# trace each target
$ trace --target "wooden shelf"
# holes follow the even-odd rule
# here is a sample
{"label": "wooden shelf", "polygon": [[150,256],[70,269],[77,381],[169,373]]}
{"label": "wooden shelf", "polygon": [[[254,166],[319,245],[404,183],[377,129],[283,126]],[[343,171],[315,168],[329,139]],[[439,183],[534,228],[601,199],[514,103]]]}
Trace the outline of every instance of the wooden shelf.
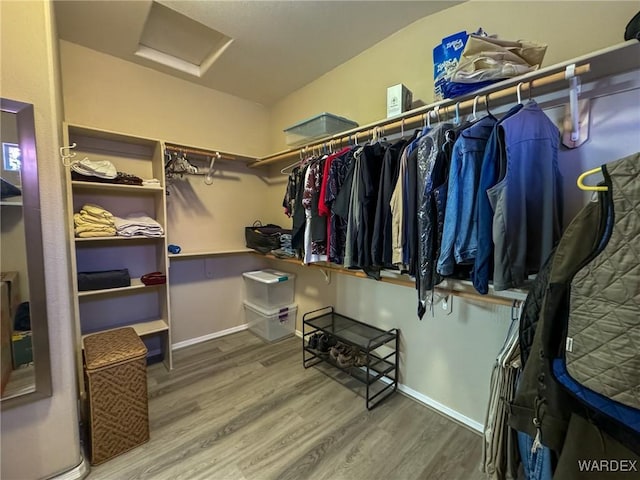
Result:
{"label": "wooden shelf", "polygon": [[2,200],[4,201],[0,201],[0,206],[15,206],[22,207],[23,205],[22,201],[14,201]]}
{"label": "wooden shelf", "polygon": [[169,329],[167,322],[163,319],[159,319],[157,320],[153,320],[131,324],[113,328],[113,329],[100,330],[99,332],[93,332],[81,335],[83,339],[90,335],[120,328],[128,327],[132,327],[140,337],[168,331]]}
{"label": "wooden shelf", "polygon": [[[479,294],[474,291],[471,282],[461,280],[445,279],[442,284],[438,285],[435,289],[440,294],[449,294],[470,300],[504,306],[513,306],[514,302],[522,302],[526,297],[526,289],[510,290],[498,293],[493,291],[493,287],[490,286],[490,292],[487,296]],[[357,277],[360,278],[371,279],[366,273],[360,270],[353,270],[345,268],[341,265],[323,262],[304,264],[300,259],[288,258],[282,259],[270,254],[264,255],[256,254],[268,259],[300,266],[319,269],[325,272],[334,272],[338,274]],[[396,274],[390,271],[387,273],[383,270],[380,282],[415,288],[415,281],[406,275]]]}
{"label": "wooden shelf", "polygon": [[130,185],[106,183],[78,181],[72,181],[71,184],[75,190],[94,190],[111,191],[124,193],[128,192],[151,193],[161,193],[165,191],[162,186],[146,186]]}
{"label": "wooden shelf", "polygon": [[102,295],[117,294],[122,292],[126,292],[144,289],[151,289],[159,287],[166,285],[166,284],[149,285],[149,286],[144,285],[140,279],[141,278],[131,278],[131,285],[126,287],[120,287],[105,289],[82,291],[78,292],[78,297],[87,297],[91,296]]}
{"label": "wooden shelf", "polygon": [[173,260],[180,259],[186,259],[199,257],[220,256],[232,255],[249,253],[253,253],[255,250],[248,249],[243,249],[231,250],[213,251],[191,252],[183,252],[176,254],[169,254],[168,257]]}
{"label": "wooden shelf", "polygon": [[160,240],[166,238],[163,234],[162,236],[146,237],[148,236],[134,236],[130,237],[122,236],[91,237],[88,238],[74,237],[75,242],[83,243],[92,242],[106,242],[132,241],[151,240]]}

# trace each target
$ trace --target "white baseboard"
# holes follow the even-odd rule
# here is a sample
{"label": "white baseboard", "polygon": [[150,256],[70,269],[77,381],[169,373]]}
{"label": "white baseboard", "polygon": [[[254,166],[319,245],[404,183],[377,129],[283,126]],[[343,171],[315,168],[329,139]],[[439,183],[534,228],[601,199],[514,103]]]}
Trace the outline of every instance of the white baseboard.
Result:
{"label": "white baseboard", "polygon": [[442,414],[459,422],[480,433],[483,433],[484,429],[484,425],[437,401],[419,392],[418,392],[403,384],[398,384],[398,390],[409,397],[437,411]]}
{"label": "white baseboard", "polygon": [[[484,425],[437,401],[403,384],[398,383],[398,390],[409,397],[468,427],[480,433],[484,432]],[[174,350],[190,345],[246,329],[248,325],[243,325],[202,337],[181,342],[173,345]],[[302,338],[302,332],[296,329],[295,336]],[[387,379],[383,379],[385,382]]]}
{"label": "white baseboard", "polygon": [[244,324],[217,332],[175,343],[172,346],[172,350],[177,350],[182,348],[200,343],[217,338],[232,334],[241,331],[248,329],[248,324]]}

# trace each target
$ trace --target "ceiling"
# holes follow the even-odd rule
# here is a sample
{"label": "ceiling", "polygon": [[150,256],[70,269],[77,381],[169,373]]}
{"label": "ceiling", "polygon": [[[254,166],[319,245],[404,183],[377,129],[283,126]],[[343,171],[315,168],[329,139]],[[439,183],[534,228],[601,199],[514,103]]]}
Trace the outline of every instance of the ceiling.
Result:
{"label": "ceiling", "polygon": [[397,31],[421,18],[459,3],[447,1],[216,1],[162,1],[140,0],[118,1],[69,1],[55,0],[58,34],[62,39],[211,88],[263,104],[269,105],[298,89]]}

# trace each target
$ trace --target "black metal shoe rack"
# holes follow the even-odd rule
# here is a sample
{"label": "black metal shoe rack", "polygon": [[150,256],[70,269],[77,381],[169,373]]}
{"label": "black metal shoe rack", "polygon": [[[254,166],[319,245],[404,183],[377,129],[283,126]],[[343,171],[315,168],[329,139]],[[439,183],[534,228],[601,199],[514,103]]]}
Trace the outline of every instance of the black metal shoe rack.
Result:
{"label": "black metal shoe rack", "polygon": [[[353,389],[359,394],[365,398],[366,407],[369,411],[397,391],[399,350],[399,330],[396,328],[386,331],[339,314],[330,306],[303,314],[303,329],[302,333],[303,349],[303,364],[305,368],[317,365],[321,367],[329,364],[364,385],[364,389],[360,388]],[[360,367],[352,366],[343,368],[330,356],[329,352],[323,352],[309,346],[309,339],[316,333],[332,336],[338,341],[360,350],[366,357],[365,365]],[[325,373],[340,381],[339,376],[333,375],[334,369],[319,368]]]}

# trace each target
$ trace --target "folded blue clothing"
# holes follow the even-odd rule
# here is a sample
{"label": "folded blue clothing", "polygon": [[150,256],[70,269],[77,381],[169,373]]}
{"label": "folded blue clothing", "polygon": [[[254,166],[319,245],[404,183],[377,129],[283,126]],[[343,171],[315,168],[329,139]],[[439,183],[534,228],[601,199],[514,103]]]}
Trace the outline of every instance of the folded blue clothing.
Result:
{"label": "folded blue clothing", "polygon": [[453,82],[447,81],[442,84],[442,91],[445,98],[454,98],[468,94],[490,85],[498,82],[503,79],[493,80],[480,82],[476,83],[463,83]]}

